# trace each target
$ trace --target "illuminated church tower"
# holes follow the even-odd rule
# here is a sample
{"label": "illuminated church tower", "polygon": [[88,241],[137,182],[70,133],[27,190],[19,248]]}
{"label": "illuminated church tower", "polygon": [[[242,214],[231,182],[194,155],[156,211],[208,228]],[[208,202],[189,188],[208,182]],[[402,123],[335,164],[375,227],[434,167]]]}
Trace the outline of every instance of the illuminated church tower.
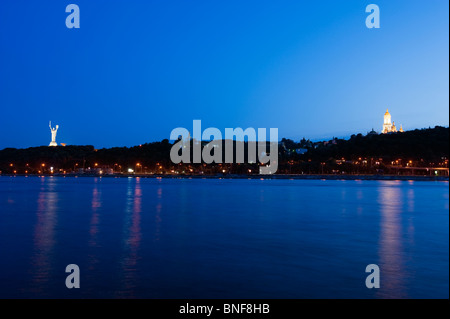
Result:
{"label": "illuminated church tower", "polygon": [[[391,122],[391,116],[387,108],[385,115],[384,113],[384,120],[382,132],[383,133],[397,132],[397,129],[395,125],[395,122]],[[401,132],[403,132],[403,130],[401,127]]]}

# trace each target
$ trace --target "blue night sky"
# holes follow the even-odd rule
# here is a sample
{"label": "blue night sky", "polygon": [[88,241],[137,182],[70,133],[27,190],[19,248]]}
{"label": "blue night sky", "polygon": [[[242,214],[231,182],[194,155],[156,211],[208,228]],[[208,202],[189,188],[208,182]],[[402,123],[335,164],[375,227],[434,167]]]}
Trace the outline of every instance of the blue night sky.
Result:
{"label": "blue night sky", "polygon": [[[449,4],[447,0],[419,1],[252,1],[216,0],[170,1],[127,1],[97,0],[45,1],[1,0],[0,5],[0,148],[48,145],[50,141],[49,120],[60,125],[56,142],[99,147],[130,146],[169,138],[171,130],[180,126],[192,130],[193,119],[202,119],[202,128],[217,127],[223,132],[226,127],[274,127],[279,129],[278,137],[322,139],[381,129],[384,113],[387,107],[397,125],[403,124],[404,130],[449,124]],[[365,6],[375,2],[381,10],[381,29],[368,29],[365,25]],[[66,7],[70,2],[80,6],[80,29],[69,29],[65,27]]]}

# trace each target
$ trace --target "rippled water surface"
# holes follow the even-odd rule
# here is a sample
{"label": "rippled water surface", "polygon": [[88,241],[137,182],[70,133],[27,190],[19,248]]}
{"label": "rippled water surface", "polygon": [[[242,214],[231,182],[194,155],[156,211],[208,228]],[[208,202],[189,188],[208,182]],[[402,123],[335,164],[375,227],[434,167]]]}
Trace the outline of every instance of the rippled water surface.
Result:
{"label": "rippled water surface", "polygon": [[[263,180],[231,179],[184,179],[21,177],[0,177],[0,298],[449,298],[449,182],[387,181]],[[381,274],[381,288],[368,290],[365,285],[367,264],[378,264]],[[78,264],[81,273],[79,289],[66,289],[67,264]]]}

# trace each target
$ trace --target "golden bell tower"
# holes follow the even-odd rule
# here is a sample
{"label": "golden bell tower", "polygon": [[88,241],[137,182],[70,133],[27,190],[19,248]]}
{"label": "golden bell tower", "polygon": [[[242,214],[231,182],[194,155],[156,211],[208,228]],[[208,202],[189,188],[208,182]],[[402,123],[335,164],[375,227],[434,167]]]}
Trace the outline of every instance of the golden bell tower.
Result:
{"label": "golden bell tower", "polygon": [[388,110],[389,109],[387,109],[384,115],[384,121],[383,126],[382,133],[387,133],[392,131],[391,115],[390,114]]}
{"label": "golden bell tower", "polygon": [[387,109],[384,115],[384,121],[382,131],[383,134],[387,133],[404,132],[404,131],[401,125],[399,130],[398,131],[394,121],[391,121],[391,115]]}

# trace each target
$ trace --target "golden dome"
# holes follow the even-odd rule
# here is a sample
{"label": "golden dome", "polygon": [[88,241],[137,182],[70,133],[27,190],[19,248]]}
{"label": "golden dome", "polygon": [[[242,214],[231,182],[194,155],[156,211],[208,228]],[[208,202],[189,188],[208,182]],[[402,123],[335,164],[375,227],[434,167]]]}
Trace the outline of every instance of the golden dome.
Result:
{"label": "golden dome", "polygon": [[388,110],[387,108],[385,115],[390,115],[389,111]]}

